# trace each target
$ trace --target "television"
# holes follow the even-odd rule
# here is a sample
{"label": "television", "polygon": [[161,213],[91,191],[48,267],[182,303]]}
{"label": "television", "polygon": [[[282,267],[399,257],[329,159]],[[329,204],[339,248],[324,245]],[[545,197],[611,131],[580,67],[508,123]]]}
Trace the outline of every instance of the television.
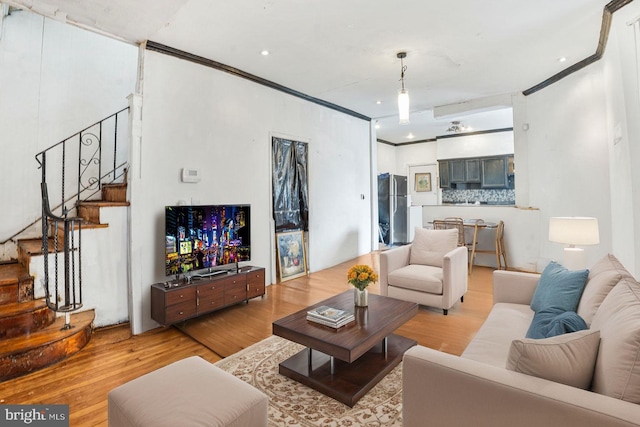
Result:
{"label": "television", "polygon": [[250,205],[204,205],[200,206],[165,206],[165,272],[167,276],[183,274],[189,272],[196,274],[207,274],[213,272],[223,272],[225,266],[233,265],[237,267],[238,262],[251,260]]}

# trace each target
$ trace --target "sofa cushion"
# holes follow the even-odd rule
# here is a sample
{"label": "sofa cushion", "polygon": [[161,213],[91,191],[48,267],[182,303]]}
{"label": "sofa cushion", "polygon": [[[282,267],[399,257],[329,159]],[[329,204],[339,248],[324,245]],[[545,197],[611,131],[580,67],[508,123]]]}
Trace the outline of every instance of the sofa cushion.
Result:
{"label": "sofa cushion", "polygon": [[624,278],[628,278],[633,280],[633,276],[627,271],[614,255],[608,253],[590,268],[587,281],[576,312],[590,325],[598,308],[610,291],[618,282]]}
{"label": "sofa cushion", "polygon": [[631,279],[623,279],[612,289],[602,303],[594,316],[591,328],[600,330],[601,340],[593,380],[592,391],[612,397],[635,403],[640,405],[640,284]]}
{"label": "sofa cushion", "polygon": [[531,302],[531,309],[537,312],[544,309],[553,307],[562,309],[564,311],[576,311],[577,306],[585,286],[586,281],[588,274],[588,270],[568,270],[560,264],[552,261],[545,268],[540,278]]}
{"label": "sofa cushion", "polygon": [[578,331],[589,329],[586,323],[576,312],[570,311],[564,311],[559,308],[551,307],[535,313],[525,338],[538,339],[547,338]]}
{"label": "sofa cushion", "polygon": [[600,335],[599,330],[585,330],[577,332],[556,336],[544,339],[528,339],[514,340],[511,345],[507,362],[507,369],[537,377],[588,390],[591,384],[599,347]]}
{"label": "sofa cushion", "polygon": [[442,268],[425,265],[412,264],[395,270],[388,275],[388,282],[389,286],[397,287],[441,295],[443,291],[443,272]]}
{"label": "sofa cushion", "polygon": [[496,303],[473,339],[465,349],[461,357],[470,359],[504,369],[506,365],[509,349],[513,340],[523,338],[532,320],[534,313],[527,304]]}
{"label": "sofa cushion", "polygon": [[431,265],[429,266],[443,267],[443,259],[446,254],[457,247],[458,232],[457,229],[437,230],[432,230],[420,228],[415,228],[415,236],[411,247],[410,260],[410,264]]}

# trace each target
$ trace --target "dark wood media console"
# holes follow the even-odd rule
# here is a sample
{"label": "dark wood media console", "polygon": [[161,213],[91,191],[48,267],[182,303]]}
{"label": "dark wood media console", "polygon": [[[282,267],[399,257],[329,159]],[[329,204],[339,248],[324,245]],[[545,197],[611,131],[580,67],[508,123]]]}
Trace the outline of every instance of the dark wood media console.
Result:
{"label": "dark wood media console", "polygon": [[233,270],[225,273],[206,277],[192,277],[190,282],[184,279],[151,284],[151,318],[162,325],[168,325],[215,311],[228,306],[242,302],[246,302],[250,299],[265,294],[265,268],[249,266],[240,268],[237,272]]}

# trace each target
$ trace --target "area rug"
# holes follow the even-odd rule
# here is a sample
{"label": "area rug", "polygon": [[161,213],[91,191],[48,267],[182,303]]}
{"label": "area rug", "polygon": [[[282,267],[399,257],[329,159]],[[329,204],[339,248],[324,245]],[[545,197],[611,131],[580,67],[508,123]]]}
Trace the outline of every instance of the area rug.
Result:
{"label": "area rug", "polygon": [[278,364],[304,348],[300,345],[276,336],[271,336],[235,354],[215,363],[215,365],[259,389],[269,397],[269,427],[292,426],[310,427],[315,426],[329,427],[348,426],[352,427],[401,426],[402,398],[401,392],[402,378],[402,363],[393,369],[390,373],[351,408],[335,400],[305,386],[278,373]]}

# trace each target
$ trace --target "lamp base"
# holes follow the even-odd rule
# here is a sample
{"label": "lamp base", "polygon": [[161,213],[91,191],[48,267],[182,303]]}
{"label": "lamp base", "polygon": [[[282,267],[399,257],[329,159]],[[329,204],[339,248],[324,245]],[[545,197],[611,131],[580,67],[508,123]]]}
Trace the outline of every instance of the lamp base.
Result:
{"label": "lamp base", "polygon": [[586,269],[586,259],[584,249],[583,248],[572,248],[564,248],[563,266],[569,270],[581,270]]}

